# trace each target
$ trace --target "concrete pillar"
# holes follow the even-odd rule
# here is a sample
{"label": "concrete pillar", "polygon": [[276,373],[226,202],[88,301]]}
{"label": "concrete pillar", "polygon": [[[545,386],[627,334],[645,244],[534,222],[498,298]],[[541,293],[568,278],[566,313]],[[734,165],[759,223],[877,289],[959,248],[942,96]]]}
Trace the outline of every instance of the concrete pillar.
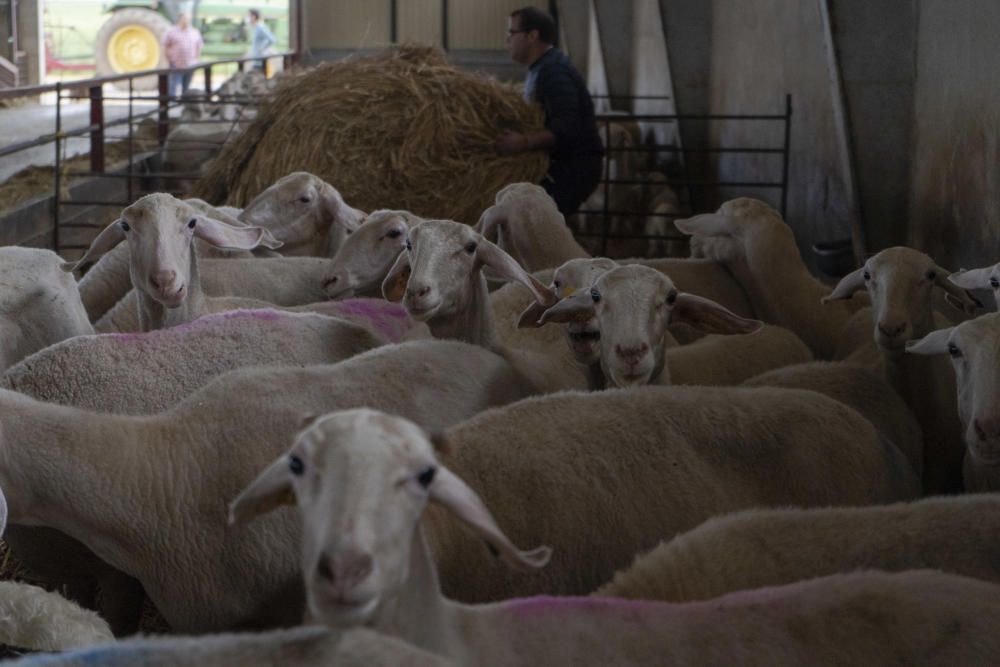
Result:
{"label": "concrete pillar", "polygon": [[560,26],[560,38],[562,50],[567,53],[574,64],[586,82],[588,78],[589,70],[590,35],[591,3],[577,0],[563,0],[557,3]]}
{"label": "concrete pillar", "polygon": [[[594,0],[595,16],[600,37],[609,93],[613,96],[628,96],[632,94],[630,88],[631,78],[633,21],[633,0]],[[612,100],[611,108],[631,111],[626,104],[619,100]]]}
{"label": "concrete pillar", "polygon": [[44,80],[44,50],[42,4],[41,0],[15,0],[17,15],[17,33],[18,63],[21,79],[18,85],[23,86],[39,85]]}

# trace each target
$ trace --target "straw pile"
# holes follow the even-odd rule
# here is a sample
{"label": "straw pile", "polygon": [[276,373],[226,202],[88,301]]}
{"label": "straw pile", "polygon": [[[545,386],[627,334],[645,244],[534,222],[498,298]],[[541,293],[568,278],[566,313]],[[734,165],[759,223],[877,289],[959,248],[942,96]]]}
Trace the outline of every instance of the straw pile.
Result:
{"label": "straw pile", "polygon": [[418,47],[398,47],[373,56],[321,65],[283,81],[263,105],[253,123],[215,161],[191,194],[215,203],[245,207],[251,198],[283,176],[294,171],[310,171],[335,186],[350,205],[363,209],[400,208],[424,216],[475,222],[501,187],[516,181],[538,182],[547,171],[548,158],[542,151],[502,158],[495,153],[494,142],[505,130],[528,131],[542,128],[542,112],[523,101],[515,87],[449,66],[440,50]]}

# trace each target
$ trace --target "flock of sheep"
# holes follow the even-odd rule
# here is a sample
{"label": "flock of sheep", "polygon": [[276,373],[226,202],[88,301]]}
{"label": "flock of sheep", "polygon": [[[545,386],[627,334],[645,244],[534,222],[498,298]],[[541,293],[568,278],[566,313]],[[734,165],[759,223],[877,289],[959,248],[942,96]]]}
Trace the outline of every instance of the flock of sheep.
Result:
{"label": "flock of sheep", "polygon": [[[162,194],[144,195],[99,234],[81,261],[67,264],[48,250],[0,248],[0,364],[0,485],[6,542],[34,576],[101,614],[24,583],[0,587],[0,642],[36,650],[82,650],[25,657],[30,665],[372,665],[847,664],[996,665],[1000,657],[1000,510],[1000,411],[1000,313],[982,314],[971,290],[1000,289],[1000,265],[953,274],[913,248],[884,249],[831,289],[808,274],[787,224],[764,202],[743,198],[675,224],[691,240],[691,257],[620,261],[587,256],[542,188],[524,182],[507,186],[474,226],[390,210],[360,212],[323,180],[303,171],[285,176],[240,211]],[[145,596],[178,636],[113,640],[136,632]],[[78,283],[69,272],[92,264]]]}

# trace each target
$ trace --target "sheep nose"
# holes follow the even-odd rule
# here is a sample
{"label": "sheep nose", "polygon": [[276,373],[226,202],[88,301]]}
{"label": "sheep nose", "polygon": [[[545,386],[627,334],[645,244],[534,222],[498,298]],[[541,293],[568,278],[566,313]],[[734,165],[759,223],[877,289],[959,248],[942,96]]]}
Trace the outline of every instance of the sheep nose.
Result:
{"label": "sheep nose", "polygon": [[648,352],[649,348],[648,343],[642,343],[638,345],[627,347],[617,343],[614,348],[617,355],[631,365],[637,364],[642,357]]}
{"label": "sheep nose", "polygon": [[150,281],[154,288],[161,289],[165,286],[168,286],[172,284],[176,277],[176,271],[172,270],[164,270],[166,271],[161,271],[151,274]]}
{"label": "sheep nose", "polygon": [[335,587],[340,593],[346,593],[355,587],[367,577],[373,571],[373,560],[370,554],[361,552],[350,552],[332,560],[329,555],[325,553],[321,554],[317,566],[317,572],[321,578]]}
{"label": "sheep nose", "polygon": [[424,296],[428,294],[432,289],[428,286],[423,286],[412,289],[407,289],[408,295],[412,298],[419,298]]}
{"label": "sheep nose", "polygon": [[1000,418],[994,418],[982,420],[978,418],[973,418],[973,426],[978,437],[982,442],[1000,437]]}
{"label": "sheep nose", "polygon": [[887,326],[880,322],[877,326],[879,331],[885,336],[890,339],[893,339],[903,333],[907,326],[905,322],[895,326]]}

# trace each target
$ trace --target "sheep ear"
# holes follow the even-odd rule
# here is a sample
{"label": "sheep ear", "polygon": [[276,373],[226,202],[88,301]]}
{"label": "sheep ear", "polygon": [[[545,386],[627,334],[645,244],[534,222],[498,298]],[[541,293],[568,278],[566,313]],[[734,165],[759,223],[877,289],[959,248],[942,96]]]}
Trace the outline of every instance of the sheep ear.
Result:
{"label": "sheep ear", "polygon": [[230,505],[228,520],[229,525],[243,524],[260,515],[265,514],[281,506],[295,504],[295,497],[291,483],[287,457],[283,456],[275,461],[244,489]]}
{"label": "sheep ear", "polygon": [[489,241],[494,242],[497,237],[497,227],[507,222],[502,208],[496,205],[493,205],[486,209],[480,217],[474,229]]}
{"label": "sheep ear", "polygon": [[518,550],[502,532],[478,495],[460,479],[443,466],[439,465],[429,492],[431,500],[447,508],[479,537],[485,540],[491,551],[500,556],[513,569],[528,571],[541,568],[548,562],[551,555],[551,548],[545,546],[529,551]]}
{"label": "sheep ear", "polygon": [[857,291],[863,288],[865,283],[863,276],[865,269],[862,267],[844,276],[829,295],[821,299],[821,303],[828,303],[833,300],[848,299]]}
{"label": "sheep ear", "polygon": [[906,341],[905,346],[905,351],[909,353],[924,355],[931,355],[942,354],[948,351],[948,340],[955,327],[948,328],[934,331],[920,339]]}
{"label": "sheep ear", "polygon": [[95,261],[115,247],[126,238],[126,234],[121,224],[123,220],[119,218],[106,227],[92,242],[90,246],[82,258],[75,262],[65,262],[60,265],[65,272],[72,272],[90,262]]}
{"label": "sheep ear", "polygon": [[551,305],[559,301],[554,292],[525,270],[516,260],[493,243],[482,237],[476,252],[477,261],[482,265],[491,268],[498,276],[519,282],[528,288],[532,293],[536,301],[544,305]]}
{"label": "sheep ear", "polygon": [[5,495],[3,493],[2,489],[0,489],[0,536],[4,535],[8,517],[8,507]]}
{"label": "sheep ear", "polygon": [[959,287],[966,289],[986,289],[990,288],[989,278],[994,267],[987,267],[971,270],[960,270],[948,275],[948,281]]}
{"label": "sheep ear", "polygon": [[260,246],[273,250],[281,247],[283,243],[275,238],[270,231],[262,227],[251,226],[243,227],[235,227],[210,217],[198,215],[194,229],[194,236],[216,247],[228,249],[251,250]]}
{"label": "sheep ear", "polygon": [[563,299],[554,305],[545,310],[538,322],[539,326],[554,322],[566,323],[573,322],[585,322],[596,316],[595,304],[589,291],[580,291]]}
{"label": "sheep ear", "polygon": [[397,302],[402,301],[409,278],[411,270],[408,254],[404,249],[398,257],[383,282],[381,287],[382,293],[385,299],[392,302]]}
{"label": "sheep ear", "polygon": [[331,220],[336,224],[340,224],[349,232],[356,231],[362,224],[366,216],[364,212],[346,204],[341,195],[333,186],[328,183],[324,182],[321,188],[322,203]]}
{"label": "sheep ear", "polygon": [[530,304],[521,314],[517,323],[517,328],[536,328],[541,326],[539,320],[546,311],[546,307],[536,301]]}
{"label": "sheep ear", "polygon": [[734,225],[734,217],[718,213],[709,213],[694,216],[690,218],[678,219],[673,221],[678,230],[687,235],[712,236],[731,234],[737,231],[738,226]]}
{"label": "sheep ear", "polygon": [[971,294],[968,290],[949,280],[950,276],[949,272],[937,266],[935,268],[935,284],[945,291],[945,300],[954,307],[970,315],[974,314],[977,308],[981,308],[983,304]]}
{"label": "sheep ear", "polygon": [[763,325],[762,321],[742,317],[730,311],[721,305],[711,300],[691,294],[681,292],[677,294],[671,312],[671,323],[678,322],[684,322],[709,333],[724,334],[744,334],[753,333],[761,329]]}

